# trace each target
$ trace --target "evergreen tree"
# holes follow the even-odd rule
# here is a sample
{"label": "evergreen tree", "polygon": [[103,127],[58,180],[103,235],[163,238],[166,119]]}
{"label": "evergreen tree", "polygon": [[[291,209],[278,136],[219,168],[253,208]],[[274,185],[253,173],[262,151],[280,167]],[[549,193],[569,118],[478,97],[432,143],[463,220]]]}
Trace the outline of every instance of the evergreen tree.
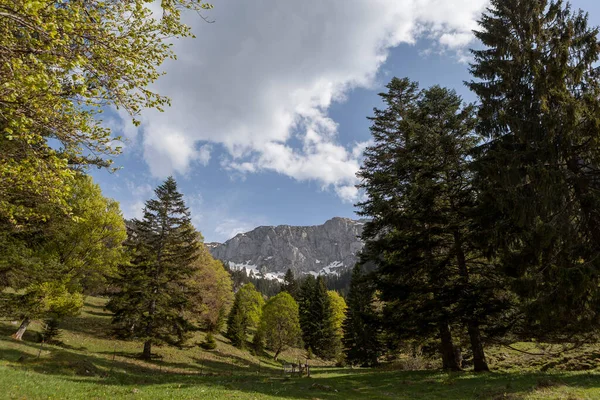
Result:
{"label": "evergreen tree", "polygon": [[444,369],[460,369],[452,337],[452,327],[465,324],[469,332],[476,371],[488,370],[479,329],[482,323],[499,312],[494,291],[497,282],[488,265],[481,262],[472,242],[471,215],[477,198],[471,184],[470,153],[476,142],[473,132],[476,123],[475,108],[471,105],[462,106],[462,100],[455,92],[436,86],[423,90],[407,79],[394,78],[387,86],[389,92],[380,94],[387,106],[384,110],[375,109],[371,130],[375,144],[366,149],[364,165],[359,173],[369,199],[359,204],[362,214],[373,218],[365,224],[363,236],[369,250],[365,254],[374,254],[373,261],[377,264],[382,301],[386,302],[385,321],[405,339],[439,334]]}
{"label": "evergreen tree", "polygon": [[240,308],[239,302],[236,296],[236,302],[235,300],[229,315],[227,323],[227,331],[225,336],[230,340],[233,346],[240,348],[244,348],[246,340],[246,329],[243,320],[244,320],[242,312]]}
{"label": "evergreen tree", "polygon": [[311,303],[311,309],[310,314],[314,322],[314,342],[311,347],[315,355],[324,359],[333,359],[339,355],[341,351],[341,342],[335,326],[334,312],[325,284],[323,277],[319,276],[316,281],[315,289]]}
{"label": "evergreen tree", "polygon": [[227,325],[227,331],[226,336],[231,340],[233,345],[240,348],[244,348],[246,344],[246,339],[249,329],[257,327],[260,321],[264,300],[261,294],[257,291],[252,283],[247,283],[240,288],[235,295],[234,303],[228,318]]}
{"label": "evergreen tree", "polygon": [[297,301],[299,294],[299,290],[298,283],[296,279],[292,270],[288,269],[284,277],[284,281],[281,287],[281,292],[286,292],[290,294]]}
{"label": "evergreen tree", "polygon": [[206,336],[205,339],[200,345],[203,349],[208,350],[213,350],[217,348],[217,343],[212,333],[212,332],[209,331]]}
{"label": "evergreen tree", "polygon": [[313,320],[311,312],[312,308],[312,303],[316,286],[316,280],[314,276],[309,275],[304,278],[300,287],[298,303],[299,305],[299,320],[302,333],[302,339],[306,349],[312,349],[316,341],[315,321]]}
{"label": "evergreen tree", "polygon": [[123,266],[116,280],[116,286],[121,289],[113,295],[107,307],[114,312],[113,322],[122,336],[129,337],[136,337],[144,341],[143,359],[151,359],[152,344],[181,344],[192,326],[184,313],[190,308],[191,293],[187,285],[195,270],[193,264],[198,256],[199,248],[197,233],[191,223],[190,213],[184,202],[182,194],[178,192],[175,180],[170,177],[154,191],[157,198],[146,201],[143,220],[134,219],[131,224],[126,245],[131,255],[131,262]]}
{"label": "evergreen tree", "polygon": [[378,358],[381,354],[382,350],[382,346],[379,340],[380,331],[380,322],[374,308],[373,303],[375,295],[375,287],[374,282],[362,274],[361,267],[358,263],[352,270],[352,277],[347,302],[348,306],[343,324],[343,345],[347,361],[352,365],[373,366],[378,364]]}
{"label": "evergreen tree", "polygon": [[53,317],[44,321],[42,334],[41,335],[42,342],[47,343],[52,343],[58,341],[61,334],[60,325],[60,321],[58,317]]}
{"label": "evergreen tree", "polygon": [[341,353],[341,339],[336,328],[336,321],[333,308],[325,284],[324,278],[320,276],[317,278],[309,274],[304,280],[300,288],[299,301],[299,306],[300,324],[302,332],[302,338],[306,349],[310,349],[313,354],[324,359],[333,359]]}
{"label": "evergreen tree", "polygon": [[475,51],[471,72],[475,79],[468,84],[480,100],[478,132],[483,143],[476,153],[476,185],[479,192],[478,226],[481,246],[511,281],[511,287],[519,297],[520,308],[506,317],[506,328],[522,337],[554,341],[572,340],[577,335],[589,332],[600,325],[600,260],[597,256],[600,252],[600,182],[597,177],[600,172],[600,83],[598,29],[588,27],[586,13],[574,11],[561,1],[492,0],[487,13],[481,18],[476,36],[486,48]]}
{"label": "evergreen tree", "polygon": [[252,348],[254,352],[254,354],[259,355],[264,351],[265,342],[264,331],[258,328],[253,337],[252,344]]}

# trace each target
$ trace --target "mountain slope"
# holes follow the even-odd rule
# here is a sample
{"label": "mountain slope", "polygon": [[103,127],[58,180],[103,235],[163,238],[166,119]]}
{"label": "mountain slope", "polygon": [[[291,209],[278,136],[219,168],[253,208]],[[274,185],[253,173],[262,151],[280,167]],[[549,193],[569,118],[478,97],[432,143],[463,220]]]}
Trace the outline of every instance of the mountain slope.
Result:
{"label": "mountain slope", "polygon": [[363,246],[360,236],[364,222],[344,218],[336,217],[326,221],[323,225],[311,226],[262,226],[246,233],[241,233],[224,243],[206,243],[215,258],[227,263],[231,269],[239,269],[246,268],[248,272],[252,271],[271,279],[281,278],[288,268],[298,275],[303,274],[331,274],[354,265],[357,260],[357,255]]}

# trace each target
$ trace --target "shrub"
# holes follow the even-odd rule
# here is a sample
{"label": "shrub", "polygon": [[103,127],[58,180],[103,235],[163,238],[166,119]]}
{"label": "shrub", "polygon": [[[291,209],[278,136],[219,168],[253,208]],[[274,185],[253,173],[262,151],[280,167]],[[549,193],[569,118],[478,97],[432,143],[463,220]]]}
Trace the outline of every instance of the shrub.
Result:
{"label": "shrub", "polygon": [[44,324],[44,328],[40,338],[44,342],[49,343],[58,341],[61,334],[61,332],[59,328],[60,322],[57,318],[51,318],[46,320]]}
{"label": "shrub", "polygon": [[216,349],[217,345],[216,341],[213,335],[209,332],[206,336],[204,341],[200,345],[203,349],[208,350],[212,350]]}

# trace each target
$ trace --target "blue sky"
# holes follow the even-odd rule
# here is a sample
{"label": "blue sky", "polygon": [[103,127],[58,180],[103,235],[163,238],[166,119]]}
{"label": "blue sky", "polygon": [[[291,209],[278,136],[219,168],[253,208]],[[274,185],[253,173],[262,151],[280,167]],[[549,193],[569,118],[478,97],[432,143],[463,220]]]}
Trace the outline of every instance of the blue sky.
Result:
{"label": "blue sky", "polygon": [[[123,154],[114,160],[121,170],[112,174],[102,171],[91,172],[106,196],[119,200],[125,217],[140,216],[144,201],[153,195],[153,189],[169,175],[175,176],[191,210],[194,223],[208,241],[221,241],[260,225],[318,225],[333,216],[356,217],[354,204],[361,195],[354,188],[362,150],[370,138],[368,117],[381,104],[377,95],[392,77],[409,77],[425,87],[438,84],[455,89],[467,101],[475,101],[462,82],[469,79],[467,68],[469,46],[475,45],[470,32],[487,0],[306,0],[302,2],[257,0],[250,2],[239,0],[214,1],[214,9],[206,15],[216,23],[208,24],[194,15],[185,16],[198,38],[173,42],[179,60],[164,64],[165,75],[152,88],[171,97],[173,106],[162,113],[148,111],[143,114],[141,128],[134,128],[126,115],[109,111],[104,117],[115,133],[127,139]],[[600,4],[595,0],[575,0],[572,4],[589,12],[591,24],[600,24]]]}

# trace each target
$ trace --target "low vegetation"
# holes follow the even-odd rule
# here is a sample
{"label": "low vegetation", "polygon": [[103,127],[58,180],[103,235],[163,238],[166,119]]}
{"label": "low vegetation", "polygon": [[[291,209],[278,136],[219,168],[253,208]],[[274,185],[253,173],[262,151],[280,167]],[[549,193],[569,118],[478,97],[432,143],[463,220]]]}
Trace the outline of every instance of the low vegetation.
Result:
{"label": "low vegetation", "polygon": [[[280,362],[275,362],[270,351],[257,356],[231,346],[223,336],[215,335],[217,348],[208,352],[198,346],[204,339],[204,333],[197,332],[187,346],[180,349],[168,346],[157,348],[155,357],[150,361],[140,360],[141,342],[117,340],[111,337],[111,314],[104,309],[107,300],[88,296],[81,315],[65,319],[61,324],[59,343],[41,345],[37,340],[43,326],[35,321],[20,342],[9,337],[15,326],[8,320],[0,323],[0,397],[10,399],[38,399],[57,398],[80,399],[131,398],[142,399],[168,398],[175,399],[201,398],[206,399],[594,399],[600,397],[600,348],[588,347],[560,353],[561,348],[525,343],[516,345],[519,351],[503,348],[491,348],[489,359],[493,372],[484,374],[468,373],[445,373],[438,370],[407,371],[403,368],[427,365],[424,360],[398,360],[378,368],[340,368],[312,359],[311,378],[283,375]],[[293,362],[306,353],[298,349],[289,349],[281,353],[281,362]],[[545,357],[522,353],[549,352]],[[564,371],[575,367],[581,371]]]}

